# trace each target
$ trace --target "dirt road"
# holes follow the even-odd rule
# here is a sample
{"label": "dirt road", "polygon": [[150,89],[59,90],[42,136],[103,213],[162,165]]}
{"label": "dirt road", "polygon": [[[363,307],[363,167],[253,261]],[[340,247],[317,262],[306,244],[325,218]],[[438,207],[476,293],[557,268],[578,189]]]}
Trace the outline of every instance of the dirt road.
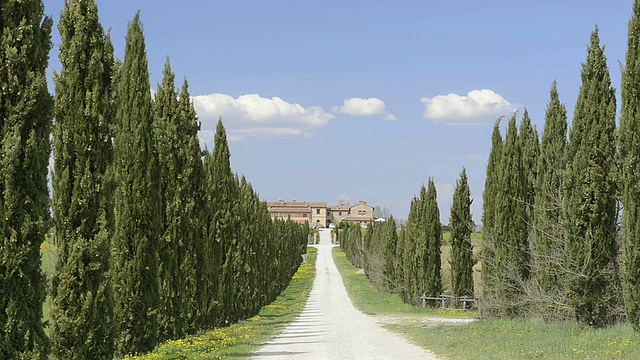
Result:
{"label": "dirt road", "polygon": [[330,230],[321,230],[316,267],[316,276],[309,299],[301,315],[292,323],[286,326],[284,331],[254,354],[253,359],[324,359],[328,360],[351,359],[436,359],[434,355],[419,347],[407,342],[404,338],[385,329],[376,323],[375,319],[356,310],[348,297],[340,275],[331,256],[331,239]]}

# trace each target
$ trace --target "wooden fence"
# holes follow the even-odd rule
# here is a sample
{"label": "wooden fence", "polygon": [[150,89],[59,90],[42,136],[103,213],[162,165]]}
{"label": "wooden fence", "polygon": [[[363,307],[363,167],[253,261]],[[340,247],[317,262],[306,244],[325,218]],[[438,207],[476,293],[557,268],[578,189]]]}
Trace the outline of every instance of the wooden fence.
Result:
{"label": "wooden fence", "polygon": [[420,298],[422,301],[422,308],[426,307],[427,301],[439,301],[441,309],[454,308],[458,304],[462,303],[462,310],[467,310],[475,307],[478,311],[479,318],[482,319],[483,318],[482,311],[482,303],[481,299],[477,298],[462,297],[458,298],[450,295],[442,295],[435,297],[429,297],[424,294]]}

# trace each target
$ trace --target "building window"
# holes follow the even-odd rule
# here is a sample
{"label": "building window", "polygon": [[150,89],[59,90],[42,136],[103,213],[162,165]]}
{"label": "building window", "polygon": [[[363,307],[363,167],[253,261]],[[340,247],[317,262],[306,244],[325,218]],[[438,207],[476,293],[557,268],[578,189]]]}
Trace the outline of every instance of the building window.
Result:
{"label": "building window", "polygon": [[305,214],[304,212],[303,217],[306,218],[308,214],[306,212]]}
{"label": "building window", "polygon": [[320,209],[316,209],[316,214],[319,215],[320,213]]}

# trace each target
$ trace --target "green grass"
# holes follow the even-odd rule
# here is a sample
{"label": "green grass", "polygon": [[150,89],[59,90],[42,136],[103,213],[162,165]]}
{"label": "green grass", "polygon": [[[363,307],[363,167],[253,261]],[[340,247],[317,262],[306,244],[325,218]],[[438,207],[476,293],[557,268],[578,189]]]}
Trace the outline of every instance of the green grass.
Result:
{"label": "green grass", "polygon": [[347,260],[345,255],[339,247],[333,248],[333,258],[342,277],[343,281],[355,308],[368,315],[386,315],[409,316],[418,316],[418,318],[426,316],[451,317],[460,317],[464,318],[477,317],[477,313],[471,311],[465,312],[453,310],[445,310],[429,308],[418,308],[402,302],[398,294],[382,292],[378,292],[369,281],[364,274],[357,274],[358,270]]}
{"label": "green grass", "polygon": [[[52,236],[47,236],[46,240],[42,243],[40,251],[41,255],[41,260],[42,262],[41,267],[47,279],[48,284],[51,277],[55,271],[55,267],[57,259],[57,248],[53,243]],[[50,325],[49,309],[51,300],[48,295],[43,305],[43,321]],[[45,329],[45,333],[49,336],[49,325]]]}
{"label": "green grass", "polygon": [[[421,320],[430,317],[451,317],[476,316],[477,313],[451,310],[425,309],[415,308],[402,302],[398,295],[377,292],[364,275],[356,274],[357,270],[350,264],[340,249],[334,249],[334,258],[354,306],[365,313],[379,317],[388,329],[401,334],[414,343],[435,353],[439,358],[452,359],[528,359],[532,358],[545,359],[640,359],[640,337],[634,333],[630,326],[618,326],[606,329],[591,329],[572,323],[551,324],[536,320],[488,320],[456,325],[446,324],[435,325]],[[387,321],[388,315],[394,315],[395,320]]]}
{"label": "green grass", "polygon": [[312,287],[313,280],[315,276],[315,262],[317,255],[317,250],[313,248],[308,248],[308,263],[300,267],[287,288],[273,303],[264,307],[257,316],[230,326],[177,340],[168,341],[160,345],[151,353],[136,357],[129,357],[125,359],[217,359],[241,357],[248,357],[257,350],[266,342],[278,334],[285,325],[293,321],[301,312],[305,305]]}
{"label": "green grass", "polygon": [[391,330],[401,333],[413,342],[426,348],[447,359],[513,359],[517,358],[562,359],[640,359],[640,340],[630,327],[622,326],[599,330],[589,329],[573,323],[551,324],[534,320],[491,320],[462,325],[443,325],[432,327],[399,325],[395,324],[387,327]]}

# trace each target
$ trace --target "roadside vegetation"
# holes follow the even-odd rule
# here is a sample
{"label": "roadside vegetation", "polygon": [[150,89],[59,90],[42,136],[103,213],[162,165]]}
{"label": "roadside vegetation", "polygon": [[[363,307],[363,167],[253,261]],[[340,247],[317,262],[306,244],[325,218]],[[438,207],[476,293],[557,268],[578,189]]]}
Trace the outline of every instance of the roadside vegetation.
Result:
{"label": "roadside vegetation", "polygon": [[531,319],[496,319],[464,323],[440,321],[430,321],[436,318],[448,318],[452,319],[477,318],[477,312],[451,309],[425,308],[415,307],[403,302],[398,294],[377,291],[365,276],[347,260],[345,254],[338,248],[334,248],[333,256],[350,298],[357,309],[369,315],[376,316],[387,329],[403,335],[412,342],[435,353],[439,357],[449,359],[503,359],[526,358],[553,359],[565,358],[574,359],[633,359],[640,358],[640,339],[629,325],[620,325],[604,329],[594,329],[574,322],[552,323]]}
{"label": "roadside vegetation", "polygon": [[423,308],[413,306],[402,301],[399,294],[390,292],[378,291],[364,274],[351,264],[346,255],[339,247],[333,248],[333,259],[340,273],[351,300],[355,308],[368,315],[390,315],[398,317],[414,317],[414,320],[419,320],[425,317],[472,318],[477,318],[477,312],[473,311],[449,310],[445,310],[429,307]]}
{"label": "roadside vegetation", "polygon": [[308,247],[308,256],[307,263],[300,266],[288,286],[276,300],[262,309],[259,314],[249,319],[240,321],[230,326],[216,329],[180,339],[167,341],[159,345],[153,352],[140,356],[125,357],[125,359],[147,360],[156,359],[219,359],[235,357],[247,357],[258,350],[262,345],[280,332],[285,325],[291,322],[302,312],[310,293],[315,275],[315,265],[317,254],[317,249]]}

